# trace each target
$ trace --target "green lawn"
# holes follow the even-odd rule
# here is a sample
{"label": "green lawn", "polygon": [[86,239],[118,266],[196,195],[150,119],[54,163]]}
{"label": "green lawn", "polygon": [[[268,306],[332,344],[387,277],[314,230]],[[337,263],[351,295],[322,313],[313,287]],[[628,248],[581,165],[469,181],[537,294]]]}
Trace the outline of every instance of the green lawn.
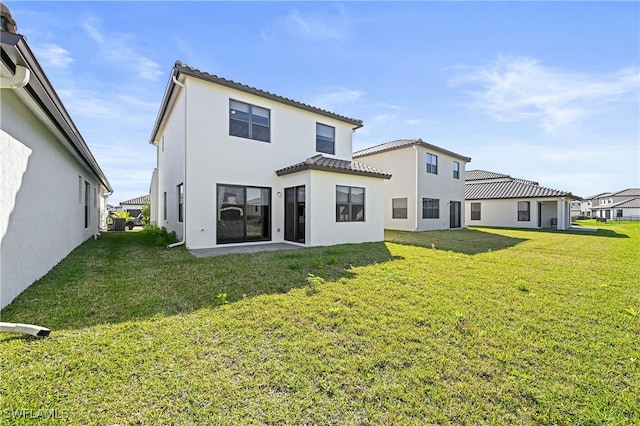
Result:
{"label": "green lawn", "polygon": [[3,321],[32,323],[52,328],[51,336],[41,339],[15,334],[0,334],[0,424],[96,424],[100,425],[219,424],[417,424],[640,424],[640,223],[589,223],[600,231],[561,232],[479,228],[419,233],[386,232],[386,242],[195,259],[181,247],[165,250],[153,245],[145,232],[107,233],[97,241],[88,241],[0,313]]}

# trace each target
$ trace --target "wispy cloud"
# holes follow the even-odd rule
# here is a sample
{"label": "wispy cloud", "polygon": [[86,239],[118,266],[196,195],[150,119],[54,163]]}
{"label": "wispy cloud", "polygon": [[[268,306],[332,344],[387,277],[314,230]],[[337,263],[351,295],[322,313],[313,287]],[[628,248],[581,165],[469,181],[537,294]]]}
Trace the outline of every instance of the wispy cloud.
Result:
{"label": "wispy cloud", "polygon": [[559,128],[573,123],[602,110],[605,104],[618,100],[624,95],[638,90],[639,70],[635,68],[627,68],[604,75],[600,75],[560,70],[545,66],[539,61],[529,58],[519,58],[499,57],[497,61],[487,66],[467,69],[463,72],[458,72],[449,82],[454,87],[471,86],[474,105],[480,108],[497,120],[508,122],[523,120],[534,120],[547,132],[552,133]]}
{"label": "wispy cloud", "polygon": [[312,97],[312,105],[325,109],[332,110],[336,107],[342,104],[351,104],[358,101],[365,95],[365,91],[336,86],[331,86],[323,89]]}
{"label": "wispy cloud", "polygon": [[101,58],[109,62],[117,65],[134,73],[140,79],[151,81],[156,81],[164,74],[157,63],[146,56],[135,48],[135,38],[132,34],[116,33],[110,33],[106,34],[101,31],[96,24],[87,20],[82,23],[83,28],[90,38],[94,40],[98,45]]}
{"label": "wispy cloud", "polygon": [[74,60],[71,56],[69,51],[56,44],[49,43],[39,47],[33,47],[37,55],[44,64],[52,67],[67,68]]}
{"label": "wispy cloud", "polygon": [[330,14],[326,13],[302,13],[297,10],[292,11],[281,19],[281,22],[288,31],[302,37],[313,40],[332,41],[342,40],[347,36],[348,28],[348,17],[342,8],[337,8],[334,13]]}

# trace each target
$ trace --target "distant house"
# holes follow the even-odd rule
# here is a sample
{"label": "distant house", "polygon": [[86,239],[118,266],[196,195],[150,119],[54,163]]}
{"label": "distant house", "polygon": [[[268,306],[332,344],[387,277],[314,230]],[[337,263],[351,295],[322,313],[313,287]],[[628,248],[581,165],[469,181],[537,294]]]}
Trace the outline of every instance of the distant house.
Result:
{"label": "distant house", "polygon": [[118,210],[122,211],[126,211],[134,218],[138,216],[141,212],[145,204],[150,204],[150,195],[144,195],[142,196],[120,202]]}
{"label": "distant house", "polygon": [[465,189],[464,175],[466,163],[471,161],[470,158],[444,149],[418,139],[403,139],[386,143],[355,152],[352,157],[363,163],[388,172],[392,174],[392,178],[385,182],[384,211],[386,229],[417,231],[458,228],[465,227],[464,199]]}
{"label": "distant house", "polygon": [[598,218],[624,220],[636,220],[640,219],[640,188],[630,188],[612,193],[605,193],[589,198],[592,203],[591,208],[594,217]]}
{"label": "distant house", "polygon": [[97,235],[106,215],[106,195],[112,192],[112,188],[60,100],[23,36],[17,33],[15,23],[8,8],[1,2],[0,110],[2,115],[0,137],[0,308],[4,307],[35,281],[44,275],[81,243],[91,237]]}
{"label": "distant house", "polygon": [[157,166],[151,182],[151,219],[159,226],[176,232],[189,249],[208,248],[228,244],[246,244],[270,242],[288,242],[308,246],[380,241],[384,239],[383,180],[391,178],[388,173],[352,160],[352,133],[363,125],[361,121],[330,112],[271,93],[203,72],[176,62],[172,71],[149,142],[157,146]]}
{"label": "distant house", "polygon": [[571,213],[570,202],[581,199],[570,192],[542,187],[536,182],[514,178],[508,175],[480,170],[467,171],[465,181],[466,217],[467,225],[524,228],[546,228],[569,229],[571,225]]}

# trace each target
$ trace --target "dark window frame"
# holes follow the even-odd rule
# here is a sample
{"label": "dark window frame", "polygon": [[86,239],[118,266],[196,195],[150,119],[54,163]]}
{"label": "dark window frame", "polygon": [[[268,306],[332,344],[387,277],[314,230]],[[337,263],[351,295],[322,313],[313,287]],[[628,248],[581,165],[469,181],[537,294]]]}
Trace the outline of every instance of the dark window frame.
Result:
{"label": "dark window frame", "polygon": [[[358,187],[342,185],[336,185],[336,222],[365,222],[366,190],[364,187]],[[339,193],[338,188],[348,188],[347,197],[347,201],[343,203],[338,203],[338,195]],[[362,190],[362,203],[354,201],[353,192],[354,189]],[[360,205],[362,214],[360,218],[358,216]],[[345,208],[345,206],[347,210],[345,215],[343,208]]]}
{"label": "dark window frame", "polygon": [[[517,203],[518,215],[518,221],[531,221],[530,214],[530,201],[518,201]],[[524,206],[526,206],[526,209],[523,209]]]}
{"label": "dark window frame", "polygon": [[[470,206],[470,219],[473,220],[481,220],[481,204],[480,202],[474,203],[472,202]],[[477,207],[477,210],[474,210],[474,207]]]}
{"label": "dark window frame", "polygon": [[438,156],[430,153],[427,153],[427,162],[426,160],[427,166],[427,170],[426,168],[427,173],[438,175]]}
{"label": "dark window frame", "polygon": [[[271,142],[271,110],[260,106],[233,99],[229,99],[229,135],[232,136],[269,143]],[[267,111],[267,125],[257,122],[265,118],[253,113],[254,108]],[[246,134],[238,131],[239,127],[233,122],[240,123],[247,123],[247,129]],[[254,126],[262,128],[266,128],[266,138],[259,135]],[[236,103],[247,107],[248,111],[239,111],[239,108],[233,108],[231,103]],[[242,113],[247,115],[247,119],[240,119],[238,113]]]}
{"label": "dark window frame", "polygon": [[[406,197],[404,198],[392,198],[392,219],[408,219],[408,198]],[[399,201],[404,201],[404,207],[396,207],[396,202],[401,202]]]}
{"label": "dark window frame", "polygon": [[453,161],[453,178],[455,179],[459,179],[460,173],[460,163],[456,161]]}
{"label": "dark window frame", "polygon": [[[316,122],[316,152],[327,153],[325,154],[335,155],[335,127],[331,126],[322,123]],[[326,128],[332,130],[332,135],[331,140],[320,134],[319,129],[321,128]],[[331,150],[325,150],[321,149],[323,144],[328,146],[330,143]]]}
{"label": "dark window frame", "polygon": [[177,185],[177,194],[178,220],[176,220],[180,223],[184,223],[184,185],[185,184],[181,183]]}
{"label": "dark window frame", "polygon": [[438,219],[440,218],[439,214],[440,210],[440,200],[433,198],[423,198],[423,206],[422,219]]}
{"label": "dark window frame", "polygon": [[[272,240],[272,224],[273,220],[272,211],[273,207],[272,196],[272,187],[265,187],[248,185],[228,184],[216,184],[216,215],[217,219],[216,240],[217,244],[240,243],[246,243]],[[249,228],[249,223],[252,219],[250,207],[256,205],[249,202],[248,195],[249,190],[267,191],[266,198],[268,204],[261,206],[266,206],[264,218],[266,224],[261,225],[263,233],[259,236],[250,235]],[[221,229],[225,226],[222,217],[223,210],[240,210],[239,217],[242,218],[240,224],[242,227],[242,236],[236,237],[221,234]],[[225,194],[228,189],[240,189],[242,192],[242,204],[234,204],[225,206],[224,201],[226,194],[220,199],[220,193]]]}

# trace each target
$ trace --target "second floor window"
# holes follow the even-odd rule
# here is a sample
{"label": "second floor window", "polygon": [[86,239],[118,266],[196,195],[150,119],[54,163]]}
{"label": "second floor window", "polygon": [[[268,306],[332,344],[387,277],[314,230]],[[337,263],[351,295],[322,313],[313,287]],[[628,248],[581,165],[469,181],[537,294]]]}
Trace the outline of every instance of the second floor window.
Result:
{"label": "second floor window", "polygon": [[256,106],[233,100],[229,101],[229,135],[262,141],[266,142],[270,142],[270,110]]}
{"label": "second floor window", "polygon": [[460,166],[459,162],[454,161],[453,164],[453,178],[455,179],[459,179],[459,172]]}
{"label": "second floor window", "polygon": [[437,156],[429,153],[427,153],[427,173],[436,174],[438,174],[437,168],[438,158]]}
{"label": "second floor window", "polygon": [[318,123],[316,123],[316,151],[329,154],[335,154],[335,128],[333,127]]}

